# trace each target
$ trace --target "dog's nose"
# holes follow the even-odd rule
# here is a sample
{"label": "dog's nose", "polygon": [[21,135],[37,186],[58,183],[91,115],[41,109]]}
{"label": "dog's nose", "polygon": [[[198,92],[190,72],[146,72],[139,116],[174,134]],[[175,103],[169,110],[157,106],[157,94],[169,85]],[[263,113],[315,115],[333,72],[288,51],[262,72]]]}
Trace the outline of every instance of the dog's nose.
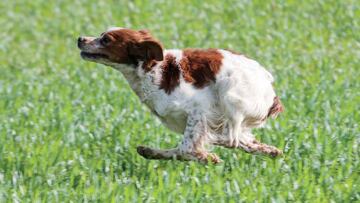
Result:
{"label": "dog's nose", "polygon": [[84,37],[79,37],[78,40],[78,42],[82,42],[86,40],[85,39]]}
{"label": "dog's nose", "polygon": [[77,43],[78,47],[80,48],[82,43],[86,40],[85,39],[84,37],[79,37]]}

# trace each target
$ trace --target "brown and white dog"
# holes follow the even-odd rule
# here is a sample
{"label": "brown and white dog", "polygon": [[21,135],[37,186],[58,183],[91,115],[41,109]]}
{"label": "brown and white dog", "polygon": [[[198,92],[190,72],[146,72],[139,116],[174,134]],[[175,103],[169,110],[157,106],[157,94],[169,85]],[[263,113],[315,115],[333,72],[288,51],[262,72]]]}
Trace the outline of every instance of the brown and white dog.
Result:
{"label": "brown and white dog", "polygon": [[131,87],[139,97],[168,128],[184,135],[184,139],[176,148],[163,150],[141,146],[137,148],[138,153],[148,159],[169,159],[209,161],[216,163],[221,161],[216,155],[207,151],[206,146],[211,145],[217,145],[232,148],[240,148],[250,153],[261,153],[275,157],[281,155],[282,151],[274,147],[261,143],[255,139],[251,132],[252,128],[261,127],[266,121],[268,117],[276,117],[283,109],[282,104],[272,88],[273,76],[257,62],[242,55],[230,51],[219,49],[186,49],[182,50],[176,49],[166,50],[148,31],[142,30],[137,31],[123,28],[111,28],[97,37],[78,37],[78,45],[83,59],[107,65],[121,72],[128,81]]}

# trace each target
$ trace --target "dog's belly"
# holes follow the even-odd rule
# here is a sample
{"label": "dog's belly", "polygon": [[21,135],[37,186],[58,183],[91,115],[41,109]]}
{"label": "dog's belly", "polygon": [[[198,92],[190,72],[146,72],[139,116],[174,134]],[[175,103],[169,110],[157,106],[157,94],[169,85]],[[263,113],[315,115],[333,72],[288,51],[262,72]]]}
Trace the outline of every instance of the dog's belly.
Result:
{"label": "dog's belly", "polygon": [[[175,101],[170,101],[167,99],[158,99],[156,100],[149,100],[145,101],[146,105],[150,108],[153,114],[157,116],[166,127],[173,131],[181,134],[184,132],[186,125],[188,114],[184,108]],[[155,97],[158,98],[160,97]]]}
{"label": "dog's belly", "polygon": [[184,131],[186,126],[187,118],[187,114],[183,111],[179,111],[177,112],[172,112],[168,114],[163,116],[159,115],[157,115],[158,117],[166,127],[175,132],[182,134]]}

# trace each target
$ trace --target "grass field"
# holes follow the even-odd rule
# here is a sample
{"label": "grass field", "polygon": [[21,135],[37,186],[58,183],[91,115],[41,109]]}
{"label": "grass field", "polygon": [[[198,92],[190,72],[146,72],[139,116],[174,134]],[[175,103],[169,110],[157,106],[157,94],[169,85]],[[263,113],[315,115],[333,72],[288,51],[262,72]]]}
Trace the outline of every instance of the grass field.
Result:
{"label": "grass field", "polygon": [[[97,1],[79,0],[73,1],[13,0],[0,2],[0,202],[98,202],[191,202],[283,202],[288,201],[305,202],[360,202],[360,194],[360,16],[359,2],[355,0],[301,1],[290,0],[266,1],[259,0],[223,1],[167,1]],[[76,45],[76,38],[80,35],[97,35],[112,25],[138,29],[147,28],[169,48],[199,47],[203,48],[214,47],[234,49],[258,60],[273,73],[276,79],[275,87],[287,110],[278,119],[270,121],[266,127],[255,132],[260,140],[284,149],[285,157],[274,160],[263,156],[252,156],[241,151],[215,148],[224,161],[222,165],[203,165],[192,162],[164,161],[148,161],[136,154],[136,146],[142,144],[150,146],[166,148],[175,146],[182,137],[164,128],[139,101],[119,72],[103,66],[81,60]]]}

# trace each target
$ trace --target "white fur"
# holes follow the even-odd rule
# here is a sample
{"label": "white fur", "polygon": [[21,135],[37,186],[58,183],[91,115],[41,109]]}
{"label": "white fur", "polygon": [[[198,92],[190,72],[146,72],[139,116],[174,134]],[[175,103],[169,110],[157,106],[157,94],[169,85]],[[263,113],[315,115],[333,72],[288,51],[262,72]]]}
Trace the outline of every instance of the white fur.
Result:
{"label": "white fur", "polygon": [[121,27],[109,27],[106,32],[108,32],[118,30],[125,29]]}
{"label": "white fur", "polygon": [[[268,113],[270,107],[272,106],[275,93],[272,87],[273,78],[271,74],[267,71],[257,62],[241,55],[236,55],[224,50],[218,50],[223,56],[222,65],[220,71],[216,76],[216,82],[203,88],[195,88],[192,84],[188,83],[180,75],[180,85],[173,90],[170,94],[165,93],[159,86],[162,77],[161,62],[154,66],[152,71],[145,73],[142,68],[142,63],[135,69],[127,68],[117,65],[113,65],[114,68],[121,71],[129,82],[132,88],[140,98],[161,120],[167,127],[176,132],[184,134],[184,140],[181,144],[179,149],[183,151],[193,150],[195,143],[200,143],[199,149],[204,145],[218,140],[227,141],[236,147],[241,142],[247,143],[253,139],[251,132],[252,128],[261,126],[265,121],[260,118],[265,118]],[[164,50],[164,56],[169,53],[176,57],[176,62],[179,63],[182,57],[182,50]],[[259,118],[254,122],[248,122],[248,118]],[[205,132],[201,136],[197,131]],[[223,129],[220,133],[218,129]],[[198,134],[200,136],[192,136]],[[192,143],[191,147],[188,143]]]}
{"label": "white fur", "polygon": [[[137,61],[137,67],[112,62],[105,58],[97,58],[85,57],[84,59],[108,65],[121,72],[128,81],[131,87],[139,97],[162,122],[173,131],[184,134],[184,138],[177,148],[166,150],[153,149],[140,146],[137,151],[146,158],[169,159],[174,158],[189,160],[205,160],[209,157],[218,164],[219,160],[215,154],[208,153],[204,146],[211,144],[235,148],[241,148],[250,153],[260,152],[273,156],[281,155],[282,152],[274,147],[263,144],[255,140],[251,132],[251,128],[261,127],[268,116],[273,115],[269,109],[281,111],[282,107],[276,99],[272,84],[274,80],[271,74],[267,71],[257,62],[242,55],[234,54],[225,50],[217,50],[222,56],[220,71],[215,76],[215,81],[202,88],[196,88],[185,80],[182,73],[179,78],[180,84],[172,90],[170,94],[161,89],[163,61],[159,62],[147,72],[142,68],[144,61]],[[78,45],[83,52],[92,53],[100,53],[103,48],[99,42],[99,38],[85,37],[83,39],[89,42]],[[170,54],[175,57],[175,62],[179,64],[183,57],[183,50],[171,49],[173,50],[164,50],[163,56]],[[125,28],[114,27],[109,28],[107,32]]]}

